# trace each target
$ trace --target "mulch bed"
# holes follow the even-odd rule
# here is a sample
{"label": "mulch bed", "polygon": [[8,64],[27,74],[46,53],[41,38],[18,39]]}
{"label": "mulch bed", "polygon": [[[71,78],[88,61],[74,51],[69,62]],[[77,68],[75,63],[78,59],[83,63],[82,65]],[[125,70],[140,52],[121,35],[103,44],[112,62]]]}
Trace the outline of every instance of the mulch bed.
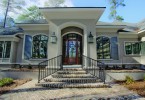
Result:
{"label": "mulch bed", "polygon": [[133,82],[135,83],[130,84],[126,85],[128,84],[124,84],[126,83],[122,81],[118,82],[115,83],[119,83],[119,84],[124,86],[130,90],[134,91],[141,96],[145,97],[145,81],[141,80],[137,81]]}
{"label": "mulch bed", "polygon": [[19,86],[28,82],[32,80],[30,79],[20,79],[18,80],[14,80],[13,83],[2,87],[0,87],[0,95],[1,95],[17,87],[18,86]]}

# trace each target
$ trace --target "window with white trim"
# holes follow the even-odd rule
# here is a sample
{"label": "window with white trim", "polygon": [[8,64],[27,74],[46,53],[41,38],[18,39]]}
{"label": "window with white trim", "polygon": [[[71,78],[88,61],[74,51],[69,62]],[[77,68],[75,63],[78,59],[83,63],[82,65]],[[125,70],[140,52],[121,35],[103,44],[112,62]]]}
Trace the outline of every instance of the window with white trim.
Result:
{"label": "window with white trim", "polygon": [[125,51],[126,55],[140,55],[141,53],[141,42],[125,42]]}
{"label": "window with white trim", "polygon": [[11,41],[0,41],[0,58],[10,58],[10,54],[11,46]]}

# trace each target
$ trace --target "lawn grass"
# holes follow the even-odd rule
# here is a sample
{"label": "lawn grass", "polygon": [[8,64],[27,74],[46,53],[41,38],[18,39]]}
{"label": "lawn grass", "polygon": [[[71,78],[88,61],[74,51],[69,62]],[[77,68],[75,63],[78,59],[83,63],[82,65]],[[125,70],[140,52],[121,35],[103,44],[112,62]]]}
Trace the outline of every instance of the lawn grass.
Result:
{"label": "lawn grass", "polygon": [[14,81],[10,84],[5,85],[1,87],[0,88],[0,95],[4,94],[17,87],[30,81],[32,80],[30,79],[18,79],[16,80],[12,80]]}

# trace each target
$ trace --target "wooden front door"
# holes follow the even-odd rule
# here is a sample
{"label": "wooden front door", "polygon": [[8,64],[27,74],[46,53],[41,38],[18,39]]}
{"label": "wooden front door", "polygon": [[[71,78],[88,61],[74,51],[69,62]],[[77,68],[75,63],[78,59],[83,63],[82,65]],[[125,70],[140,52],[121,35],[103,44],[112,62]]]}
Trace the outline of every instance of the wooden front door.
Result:
{"label": "wooden front door", "polygon": [[82,60],[81,61],[82,49],[82,36],[79,35],[74,33],[69,33],[71,34],[68,34],[64,36],[63,37],[63,64],[66,65],[77,65],[81,64]]}

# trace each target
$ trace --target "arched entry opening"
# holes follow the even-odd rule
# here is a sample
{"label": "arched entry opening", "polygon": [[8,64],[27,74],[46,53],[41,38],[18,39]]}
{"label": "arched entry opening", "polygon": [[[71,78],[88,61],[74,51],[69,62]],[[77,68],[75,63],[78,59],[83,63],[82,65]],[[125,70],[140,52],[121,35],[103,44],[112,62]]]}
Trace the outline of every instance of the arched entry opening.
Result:
{"label": "arched entry opening", "polygon": [[82,63],[82,57],[81,57],[83,49],[82,51],[82,48],[83,45],[82,40],[83,39],[82,36],[83,36],[82,33],[83,33],[82,29],[74,27],[68,27],[62,30],[62,46],[63,60],[62,58],[63,65],[81,65]]}

